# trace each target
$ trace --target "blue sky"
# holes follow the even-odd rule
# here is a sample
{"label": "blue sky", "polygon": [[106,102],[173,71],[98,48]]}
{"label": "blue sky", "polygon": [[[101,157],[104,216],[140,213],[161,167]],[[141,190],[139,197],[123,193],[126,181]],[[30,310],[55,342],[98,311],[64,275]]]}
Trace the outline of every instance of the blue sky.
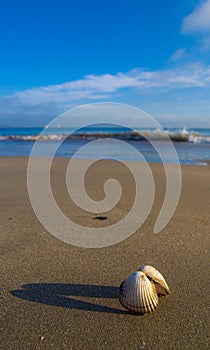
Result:
{"label": "blue sky", "polygon": [[1,4],[0,23],[0,126],[42,126],[61,113],[72,107],[86,103],[107,101],[130,104],[140,108],[157,118],[164,126],[195,126],[210,127],[210,0],[179,0],[175,1],[161,0],[116,0],[98,1],[94,0],[58,1],[39,0],[35,2],[10,0]]}

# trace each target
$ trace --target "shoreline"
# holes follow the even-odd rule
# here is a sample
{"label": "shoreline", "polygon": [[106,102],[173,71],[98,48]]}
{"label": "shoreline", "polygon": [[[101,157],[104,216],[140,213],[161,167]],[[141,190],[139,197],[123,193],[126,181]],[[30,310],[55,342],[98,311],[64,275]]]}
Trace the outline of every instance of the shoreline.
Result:
{"label": "shoreline", "polygon": [[[181,165],[182,173],[182,192],[175,214],[164,230],[157,234],[153,234],[153,228],[165,196],[165,179],[163,166],[159,163],[150,163],[155,183],[155,200],[150,214],[144,224],[127,239],[115,245],[99,249],[86,249],[66,244],[56,238],[41,225],[34,213],[30,203],[27,191],[27,157],[9,157],[0,157],[1,191],[0,233],[1,293],[1,350],[26,349],[108,349],[157,350],[161,349],[190,350],[199,348],[203,350],[209,348],[207,303],[208,289],[208,268],[207,264],[210,220],[209,184],[210,166]],[[87,172],[86,186],[88,195],[96,201],[104,197],[103,182],[110,176],[118,177],[124,191],[122,198],[116,207],[106,213],[107,220],[93,220],[95,213],[87,212],[74,206],[64,185],[65,173],[70,158],[56,158],[52,166],[51,184],[56,201],[63,212],[77,222],[84,226],[103,227],[111,225],[125,216],[131,207],[134,196],[134,188],[132,179],[126,169],[112,161],[98,162],[96,167]],[[162,273],[169,285],[172,293],[166,298],[160,298],[157,311],[152,315],[136,316],[128,313],[120,304],[116,297],[118,288],[121,282],[142,264],[154,265]]]}
{"label": "shoreline", "polygon": [[[165,164],[172,165],[180,164],[181,168],[183,166],[190,166],[201,167],[210,166],[210,159],[198,159],[194,161],[197,161],[201,163],[175,163],[165,162]],[[0,160],[6,158],[13,158],[17,159],[21,158],[29,160],[30,156],[26,155],[0,155]],[[120,159],[115,161],[123,162],[141,163],[143,163],[141,161],[129,160],[125,159],[125,160]],[[73,158],[71,157],[66,157],[56,156],[52,158],[55,159],[63,159],[64,161],[68,160],[69,161]],[[98,161],[98,159],[90,158],[74,158],[77,159],[80,161],[90,160],[94,160]],[[149,161],[146,163],[151,164],[164,164],[161,162],[153,161]],[[37,156],[35,157],[44,158],[50,158],[47,156]],[[109,162],[109,159],[104,159],[104,161],[108,160]]]}

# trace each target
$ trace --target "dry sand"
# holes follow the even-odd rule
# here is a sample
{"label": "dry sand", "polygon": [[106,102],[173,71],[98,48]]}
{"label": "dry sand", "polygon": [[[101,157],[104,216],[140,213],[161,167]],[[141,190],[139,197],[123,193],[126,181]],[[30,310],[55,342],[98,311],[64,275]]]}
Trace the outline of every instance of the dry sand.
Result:
{"label": "dry sand", "polygon": [[[182,166],[183,176],[183,185],[180,201],[174,216],[166,228],[159,234],[153,234],[153,227],[164,198],[165,178],[161,164],[151,164],[157,191],[153,208],[150,215],[143,226],[128,239],[118,244],[102,249],[87,249],[68,245],[57,239],[45,230],[36,217],[31,207],[27,192],[26,178],[27,158],[1,157],[0,162],[0,207],[0,243],[1,283],[0,350],[67,349],[158,349],[209,349],[208,336],[208,318],[207,312],[209,291],[207,262],[210,226],[210,167]],[[122,280],[145,263],[153,265],[161,271],[167,280],[171,290],[170,297],[160,299],[157,311],[152,315],[136,316],[128,313],[119,303],[117,297],[117,288]],[[109,225],[124,216],[131,206],[134,194],[134,184],[125,168],[121,166],[119,175],[125,190],[121,201],[115,209],[107,213],[108,219],[103,221],[93,220],[94,214],[85,212],[73,206],[69,199],[63,182],[67,160],[58,158],[52,168],[52,186],[55,197],[62,210],[74,220],[88,226],[98,226]],[[109,172],[113,175],[118,173],[118,167],[112,162],[103,162],[96,167],[94,177],[91,171],[87,174],[86,182],[88,193],[95,199],[99,199],[103,195],[102,184]]]}

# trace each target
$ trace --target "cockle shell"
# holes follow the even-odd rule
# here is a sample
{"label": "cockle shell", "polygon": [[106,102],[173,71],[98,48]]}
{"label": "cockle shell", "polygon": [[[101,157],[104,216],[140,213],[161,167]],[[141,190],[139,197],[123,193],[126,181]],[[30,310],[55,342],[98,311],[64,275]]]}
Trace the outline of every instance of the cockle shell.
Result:
{"label": "cockle shell", "polygon": [[149,279],[155,283],[156,290],[158,295],[163,295],[165,296],[169,294],[170,292],[168,285],[161,273],[158,270],[152,266],[147,265],[143,265],[140,267],[140,271],[142,271]]}
{"label": "cockle shell", "polygon": [[129,310],[134,313],[139,314],[149,313],[154,312],[158,304],[158,297],[154,283],[148,279],[144,272],[140,271],[136,271],[130,276],[122,282],[119,288],[119,300],[122,305]]}

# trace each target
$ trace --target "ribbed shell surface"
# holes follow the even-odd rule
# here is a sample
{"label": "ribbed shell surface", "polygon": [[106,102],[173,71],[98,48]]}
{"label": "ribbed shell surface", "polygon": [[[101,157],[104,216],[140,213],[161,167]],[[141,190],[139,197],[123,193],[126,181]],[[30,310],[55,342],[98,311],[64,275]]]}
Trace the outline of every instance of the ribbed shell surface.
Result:
{"label": "ribbed shell surface", "polygon": [[168,295],[170,292],[168,285],[161,273],[155,268],[152,266],[147,265],[143,265],[140,267],[140,271],[144,272],[147,277],[155,283],[155,285],[158,295]]}
{"label": "ribbed shell surface", "polygon": [[122,305],[129,310],[134,313],[140,314],[149,313],[153,312],[156,308],[158,303],[158,297],[154,283],[150,281],[142,271],[135,272],[125,280],[121,284],[119,290],[119,300]]}

